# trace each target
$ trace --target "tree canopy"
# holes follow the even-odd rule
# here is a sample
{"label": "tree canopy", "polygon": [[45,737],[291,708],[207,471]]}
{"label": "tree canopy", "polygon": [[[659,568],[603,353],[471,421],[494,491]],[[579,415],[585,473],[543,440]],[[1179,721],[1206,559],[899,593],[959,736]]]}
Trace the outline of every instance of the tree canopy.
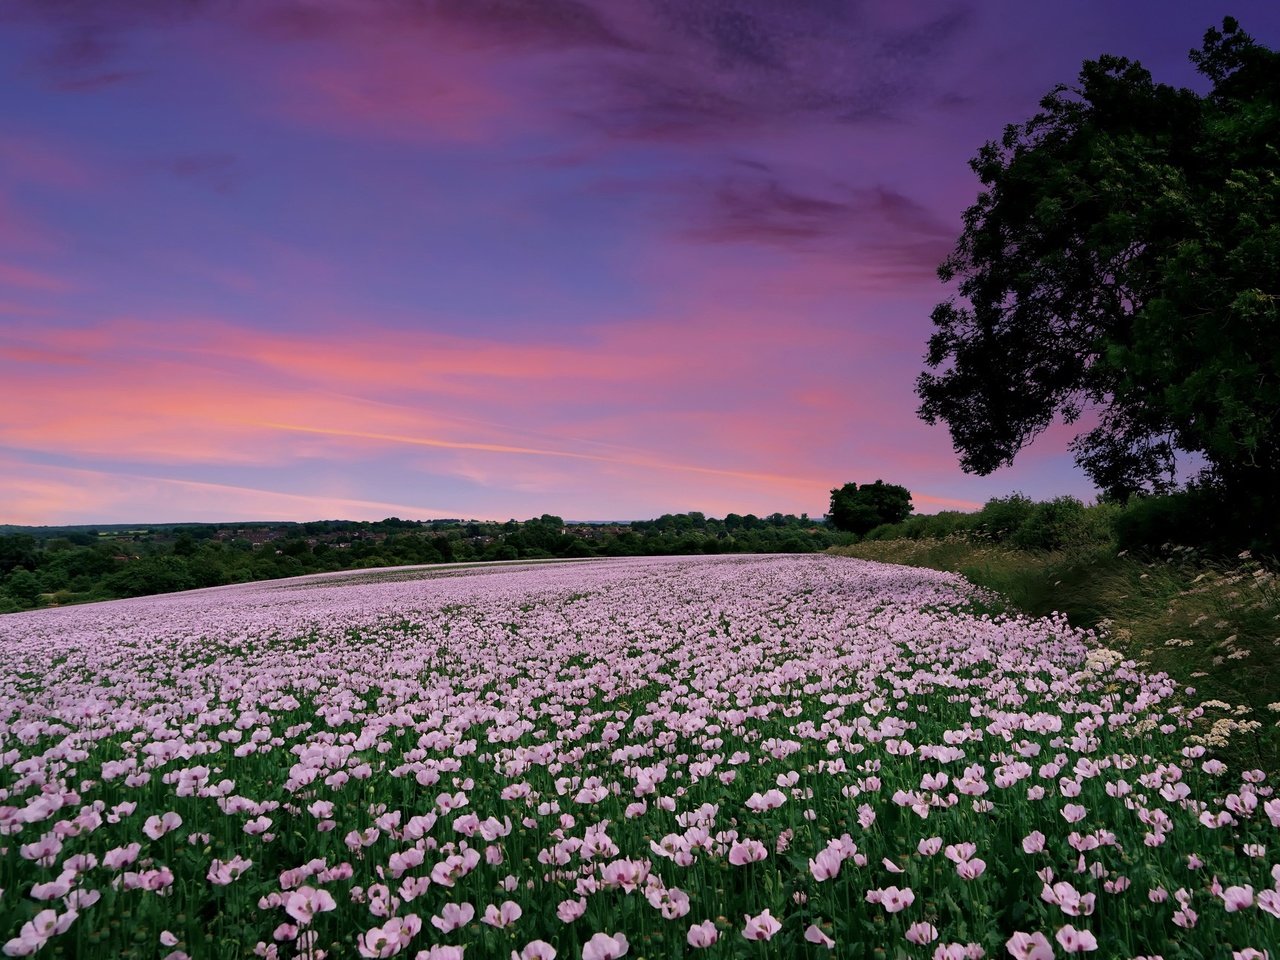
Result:
{"label": "tree canopy", "polygon": [[987,143],[969,164],[985,187],[963,216],[964,232],[937,272],[944,283],[958,280],[958,295],[935,307],[926,371],[917,380],[921,416],[929,423],[947,422],[963,470],[983,476],[1004,465],[1057,418],[1083,427],[1071,444],[1077,462],[1104,493],[1117,498],[1171,488],[1181,454],[1193,454],[1207,466],[1205,480],[1256,502],[1280,486],[1280,152],[1280,54],[1256,43],[1229,17],[1220,29],[1209,29],[1190,59],[1213,86],[1207,94],[1157,83],[1139,63],[1112,55],[1085,62],[1076,85],[1055,86],[1029,121],[1007,126],[1000,141]]}
{"label": "tree canopy", "polygon": [[831,491],[829,521],[836,529],[862,535],[883,524],[898,523],[906,519],[912,510],[911,493],[904,487],[877,480],[874,484],[864,484],[860,487],[855,483],[848,483]]}

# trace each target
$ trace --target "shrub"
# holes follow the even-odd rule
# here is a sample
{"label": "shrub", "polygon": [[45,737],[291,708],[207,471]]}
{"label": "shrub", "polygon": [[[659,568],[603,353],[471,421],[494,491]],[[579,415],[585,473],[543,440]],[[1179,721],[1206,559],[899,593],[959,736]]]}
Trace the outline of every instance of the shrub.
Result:
{"label": "shrub", "polygon": [[1014,545],[1023,549],[1038,550],[1058,550],[1091,542],[1092,533],[1084,505],[1080,500],[1069,496],[1062,496],[1046,502],[1036,503],[1010,539]]}
{"label": "shrub", "polygon": [[1146,496],[1133,499],[1121,509],[1114,523],[1117,544],[1121,549],[1157,553],[1167,544],[1203,548],[1215,546],[1222,538],[1221,521],[1222,509],[1215,496],[1205,487],[1192,487],[1183,492],[1162,496]]}
{"label": "shrub", "polygon": [[1014,493],[1007,497],[990,499],[978,514],[974,528],[977,532],[994,541],[1002,541],[1011,537],[1029,517],[1036,505],[1030,498],[1020,493]]}

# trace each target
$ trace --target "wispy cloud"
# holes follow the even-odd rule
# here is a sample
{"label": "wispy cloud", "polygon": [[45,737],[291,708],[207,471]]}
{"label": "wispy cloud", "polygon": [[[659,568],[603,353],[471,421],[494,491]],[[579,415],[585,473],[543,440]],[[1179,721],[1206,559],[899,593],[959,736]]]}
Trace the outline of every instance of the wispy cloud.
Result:
{"label": "wispy cloud", "polygon": [[300,493],[129,472],[51,465],[0,456],[0,523],[40,525],[50,523],[95,523],[111,516],[116,522],[213,521],[271,518],[289,521],[307,521],[321,518],[373,520],[393,515],[416,518],[458,516],[456,508],[425,503],[398,503],[319,493]]}
{"label": "wispy cloud", "polygon": [[231,192],[239,181],[240,171],[238,161],[234,155],[223,153],[188,153],[172,157],[159,163],[161,167],[180,179],[200,184],[217,192],[224,194]]}

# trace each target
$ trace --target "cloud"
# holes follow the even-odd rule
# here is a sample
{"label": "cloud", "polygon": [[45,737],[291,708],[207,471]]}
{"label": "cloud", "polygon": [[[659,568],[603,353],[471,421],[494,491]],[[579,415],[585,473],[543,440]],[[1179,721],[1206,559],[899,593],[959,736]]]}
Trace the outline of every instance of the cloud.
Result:
{"label": "cloud", "polygon": [[754,244],[796,252],[820,251],[845,261],[847,268],[874,275],[879,282],[930,278],[953,246],[956,229],[922,203],[884,184],[858,188],[812,175],[788,179],[767,165],[757,164],[752,168],[741,167],[711,183],[698,177],[670,188],[681,199],[677,214],[683,221],[681,232],[686,239],[703,244]]}
{"label": "cloud", "polygon": [[0,137],[0,169],[8,183],[59,189],[83,189],[94,185],[97,179],[78,152],[72,148],[42,137],[9,133]]}
{"label": "cloud", "polygon": [[0,458],[0,523],[31,525],[118,522],[210,522],[263,519],[299,522],[320,519],[378,520],[392,515],[407,518],[459,516],[457,509],[419,503],[411,504],[355,498],[322,492],[300,493],[137,473],[34,463],[14,458]]}
{"label": "cloud", "polygon": [[[614,139],[689,142],[815,118],[853,124],[884,121],[919,99],[938,96],[932,77],[973,24],[970,5],[944,0],[909,6],[886,2],[849,3],[749,0],[410,0],[314,3],[292,0],[230,5],[196,0],[178,5],[141,0],[21,0],[13,5],[23,19],[53,26],[55,41],[39,66],[66,90],[123,81],[131,76],[130,33],[144,26],[168,30],[211,24],[237,32],[245,40],[237,51],[252,73],[266,71],[287,95],[265,100],[293,117],[314,124],[327,117],[335,130],[376,130],[389,137],[434,136],[508,137],[501,119],[521,118],[517,129],[570,123]],[[317,103],[307,112],[303,90]]]}
{"label": "cloud", "polygon": [[717,66],[724,68],[743,66],[754,68],[782,68],[785,62],[785,53],[760,16],[740,4],[720,3],[683,3],[678,0],[660,0],[658,6],[665,17],[682,29],[684,33],[714,51]]}
{"label": "cloud", "polygon": [[176,156],[162,162],[161,166],[176,177],[206,186],[218,193],[226,194],[232,191],[239,179],[239,171],[236,157],[223,153],[192,153]]}
{"label": "cloud", "polygon": [[[790,393],[798,382],[831,383],[814,365],[814,357],[836,355],[855,342],[874,352],[874,340],[799,322],[780,326],[774,304],[763,301],[757,310],[692,301],[685,312],[599,328],[569,344],[521,344],[380,328],[366,321],[344,330],[315,327],[299,334],[265,331],[216,320],[124,320],[69,328],[13,324],[0,337],[0,373],[16,399],[0,411],[0,447],[100,464],[110,462],[191,471],[228,471],[239,478],[283,470],[306,474],[325,465],[363,479],[425,471],[465,488],[484,476],[514,497],[522,490],[544,490],[552,473],[564,477],[555,497],[585,504],[623,490],[627,499],[663,491],[662,510],[728,504],[730,509],[811,510],[846,467],[839,467],[841,434],[850,427],[849,409],[871,410],[882,401],[880,384],[855,372],[879,355],[871,351],[850,370],[841,365],[838,380],[855,379],[827,404],[815,404],[799,414]],[[901,431],[906,411],[883,417],[877,431]],[[503,500],[494,509],[511,512],[517,503]],[[772,359],[763,371],[757,361],[762,352]]]}
{"label": "cloud", "polygon": [[533,47],[629,49],[633,45],[613,27],[605,10],[578,0],[539,0],[535,4],[523,0],[439,0],[427,6],[427,16],[437,18],[469,33],[480,40],[489,39],[500,43]]}
{"label": "cloud", "polygon": [[63,278],[44,271],[16,264],[0,261],[0,285],[31,291],[50,293],[64,292],[72,288],[72,284]]}

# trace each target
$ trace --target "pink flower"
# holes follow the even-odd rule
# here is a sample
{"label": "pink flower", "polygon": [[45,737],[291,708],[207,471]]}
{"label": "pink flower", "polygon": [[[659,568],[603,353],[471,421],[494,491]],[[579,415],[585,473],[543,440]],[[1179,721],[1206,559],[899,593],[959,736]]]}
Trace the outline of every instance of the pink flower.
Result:
{"label": "pink flower", "polygon": [[1254,894],[1253,887],[1249,885],[1227,887],[1221,894],[1225,907],[1226,912],[1235,912],[1252,907],[1254,900]]}
{"label": "pink flower", "polygon": [[602,933],[595,933],[583,947],[582,960],[614,960],[623,956],[628,952],[629,946],[626,936],[621,933],[612,936]]}
{"label": "pink flower", "polygon": [[269,829],[272,824],[271,818],[264,816],[259,816],[246,822],[243,827],[244,834],[253,835],[258,835],[263,834]]}
{"label": "pink flower", "polygon": [[755,917],[744,915],[745,925],[741,935],[749,940],[768,940],[781,929],[781,924],[771,914],[769,909],[765,909],[762,913]]}
{"label": "pink flower", "polygon": [[30,896],[34,899],[44,901],[62,898],[70,892],[75,879],[74,874],[65,873],[56,880],[45,883],[34,884],[31,889]]}
{"label": "pink flower", "polygon": [[1032,934],[1021,932],[1015,932],[1006,943],[1006,947],[1010,955],[1016,960],[1053,960],[1054,956],[1053,948],[1043,933],[1039,932]]}
{"label": "pink flower", "polygon": [[1034,831],[1022,840],[1022,847],[1025,853],[1030,855],[1044,851],[1046,839],[1044,834],[1038,830]]}
{"label": "pink flower", "polygon": [[542,940],[534,940],[526,944],[519,954],[512,950],[511,960],[555,960],[557,953],[554,947]]}
{"label": "pink flower", "polygon": [[1267,889],[1258,894],[1257,899],[1257,904],[1259,908],[1276,918],[1280,918],[1280,892],[1272,889]]}
{"label": "pink flower", "polygon": [[942,848],[942,837],[932,837],[920,840],[917,847],[918,852],[924,856],[932,856],[937,854]]}
{"label": "pink flower", "polygon": [[107,851],[102,858],[103,865],[109,869],[116,870],[133,863],[139,855],[141,848],[140,844],[136,842]]}
{"label": "pink flower", "polygon": [[815,924],[811,924],[804,932],[804,939],[808,942],[823,946],[829,950],[834,948],[836,942],[824,932]]}
{"label": "pink flower", "polygon": [[1082,821],[1087,815],[1087,808],[1078,804],[1066,804],[1062,809],[1061,814],[1068,823],[1076,823]]}
{"label": "pink flower", "polygon": [[937,939],[939,934],[937,928],[931,924],[924,922],[916,922],[906,930],[905,937],[908,941],[919,945],[923,945],[932,942]]}
{"label": "pink flower", "polygon": [[839,873],[844,857],[839,851],[829,847],[819,852],[814,858],[809,860],[809,869],[815,879],[820,882],[836,877]]}
{"label": "pink flower", "polygon": [[361,956],[367,958],[386,958],[399,953],[421,929],[421,921],[415,914],[404,917],[393,917],[381,927],[372,928],[357,937],[357,947]]}
{"label": "pink flower", "polygon": [[601,869],[601,880],[607,887],[620,887],[625,893],[630,893],[636,890],[639,885],[643,883],[649,872],[649,860],[633,860],[624,858],[611,861]]}
{"label": "pink flower", "polygon": [[453,945],[433,945],[429,949],[420,951],[415,955],[415,960],[464,960],[465,947]]}
{"label": "pink flower", "polygon": [[1095,936],[1088,930],[1076,930],[1072,925],[1067,925],[1056,931],[1055,938],[1067,953],[1078,953],[1094,951],[1098,946]]}
{"label": "pink flower", "polygon": [[585,898],[576,900],[564,900],[559,903],[556,910],[558,918],[565,923],[570,923],[582,916],[585,912],[587,905]]}
{"label": "pink flower", "polygon": [[211,862],[206,878],[215,885],[228,885],[240,876],[252,865],[253,861],[241,857],[237,855],[232,860],[225,862],[215,859]]}
{"label": "pink flower", "polygon": [[745,802],[745,806],[754,812],[762,812],[778,808],[786,802],[786,796],[780,791],[776,789],[770,789],[765,794],[755,793]]}
{"label": "pink flower", "polygon": [[719,932],[712,920],[706,920],[701,923],[692,924],[689,929],[686,938],[689,945],[699,949],[708,947],[717,942],[719,938]]}
{"label": "pink flower", "polygon": [[157,840],[183,824],[182,818],[177,814],[170,811],[161,816],[151,816],[144,822],[143,831],[151,840]]}
{"label": "pink flower", "polygon": [[52,908],[41,911],[32,919],[23,924],[18,936],[6,942],[2,949],[5,956],[28,956],[41,949],[50,938],[67,930],[78,916],[76,912],[71,910],[59,916]]}
{"label": "pink flower", "polygon": [[732,844],[729,855],[729,862],[736,866],[741,866],[751,862],[761,861],[767,857],[767,849],[761,842],[751,839],[740,842],[736,841]]}
{"label": "pink flower", "polygon": [[665,919],[674,919],[685,916],[690,910],[690,899],[688,894],[678,888],[654,888],[647,895],[648,902],[662,914]]}
{"label": "pink flower", "polygon": [[492,904],[487,907],[482,922],[497,928],[505,928],[519,919],[522,914],[521,906],[509,900],[503,902],[500,907]]}
{"label": "pink flower", "polygon": [[986,866],[985,861],[979,858],[961,861],[956,864],[956,872],[962,878],[968,880],[974,879],[981,875],[985,872]]}
{"label": "pink flower", "polygon": [[308,924],[316,913],[332,911],[338,906],[331,894],[324,890],[320,890],[307,886],[302,886],[288,895],[284,907],[287,914],[302,925]]}
{"label": "pink flower", "polygon": [[470,923],[475,915],[475,908],[470,902],[458,903],[446,903],[438,916],[431,916],[431,924],[444,933],[448,933]]}
{"label": "pink flower", "polygon": [[900,912],[913,903],[915,898],[914,892],[909,888],[899,889],[896,885],[878,890],[871,890],[866,893],[866,902],[879,903],[886,912],[891,913]]}
{"label": "pink flower", "polygon": [[1280,798],[1264,801],[1263,807],[1273,827],[1280,828]]}
{"label": "pink flower", "polygon": [[977,849],[976,845],[972,843],[960,843],[962,844],[948,845],[944,851],[944,856],[954,863],[959,863],[974,856]]}

